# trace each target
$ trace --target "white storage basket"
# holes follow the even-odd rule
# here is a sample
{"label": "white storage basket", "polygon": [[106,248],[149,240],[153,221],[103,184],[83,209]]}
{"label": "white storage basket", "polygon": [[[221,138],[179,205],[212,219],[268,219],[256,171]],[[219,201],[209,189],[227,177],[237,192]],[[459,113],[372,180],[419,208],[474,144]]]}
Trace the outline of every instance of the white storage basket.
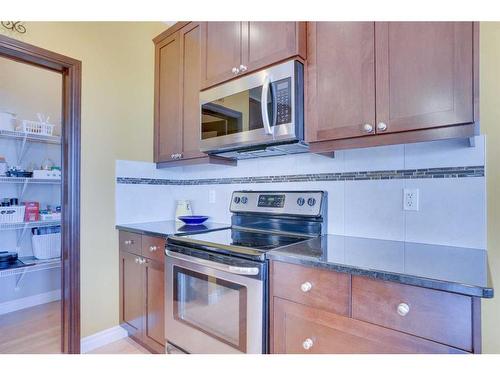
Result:
{"label": "white storage basket", "polygon": [[51,136],[53,132],[55,125],[47,123],[45,123],[37,121],[23,120],[18,130],[23,132],[26,133]]}
{"label": "white storage basket", "polygon": [[26,206],[10,206],[6,207],[0,207],[0,223],[17,223],[22,222],[24,221],[25,207]]}
{"label": "white storage basket", "polygon": [[32,246],[34,257],[38,259],[46,259],[57,258],[61,256],[61,233],[53,233],[49,234],[33,235],[32,238]]}

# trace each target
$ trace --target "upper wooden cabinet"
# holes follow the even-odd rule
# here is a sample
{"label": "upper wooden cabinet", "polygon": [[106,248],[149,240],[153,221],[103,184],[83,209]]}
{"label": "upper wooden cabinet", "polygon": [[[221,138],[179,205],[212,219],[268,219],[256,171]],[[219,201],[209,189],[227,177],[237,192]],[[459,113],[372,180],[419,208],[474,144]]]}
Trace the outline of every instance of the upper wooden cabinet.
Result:
{"label": "upper wooden cabinet", "polygon": [[181,159],[189,159],[206,157],[199,149],[200,132],[199,111],[200,53],[200,23],[190,23],[189,24],[156,44],[156,83],[155,92],[156,96],[155,125],[155,162],[175,162]]}
{"label": "upper wooden cabinet", "polygon": [[257,70],[292,57],[298,56],[305,59],[306,45],[306,22],[203,22],[202,27],[201,52],[202,56],[201,89],[213,86],[243,74]]}
{"label": "upper wooden cabinet", "polygon": [[[312,150],[318,152],[340,148],[361,147],[383,144],[412,142],[457,136],[472,136],[473,132],[475,91],[474,83],[476,66],[474,62],[473,47],[475,37],[474,24],[470,22],[368,22],[326,23],[308,23],[308,37],[306,105],[307,140],[312,143]],[[363,136],[383,135],[375,137]]]}
{"label": "upper wooden cabinet", "polygon": [[154,159],[159,167],[206,163],[236,164],[232,161],[210,157],[200,151],[200,127],[199,102],[201,63],[200,58],[201,23],[191,22],[180,26],[176,24],[173,31],[165,36],[161,35],[155,39],[155,117],[154,140]]}
{"label": "upper wooden cabinet", "polygon": [[306,130],[309,142],[361,136],[366,134],[364,128],[367,123],[372,127],[375,122],[375,22],[315,22],[308,24],[307,83],[306,92]]}
{"label": "upper wooden cabinet", "polygon": [[154,159],[156,163],[174,160],[173,155],[182,153],[182,127],[183,123],[181,110],[182,90],[182,65],[181,38],[180,31],[166,38],[156,45],[155,52],[155,108],[154,149]]}
{"label": "upper wooden cabinet", "polygon": [[377,123],[387,123],[386,133],[468,123],[474,122],[473,113],[473,22],[398,22],[390,23],[376,23],[375,41],[376,51]]}

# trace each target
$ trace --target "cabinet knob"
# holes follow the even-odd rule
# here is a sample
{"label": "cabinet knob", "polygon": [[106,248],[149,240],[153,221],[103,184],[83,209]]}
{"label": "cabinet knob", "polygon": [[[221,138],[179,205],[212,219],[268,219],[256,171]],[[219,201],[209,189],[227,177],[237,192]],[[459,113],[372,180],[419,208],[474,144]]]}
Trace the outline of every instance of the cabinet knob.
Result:
{"label": "cabinet knob", "polygon": [[136,264],[140,264],[140,259],[139,258],[135,258],[135,262]]}
{"label": "cabinet knob", "polygon": [[308,292],[312,289],[312,285],[313,286],[311,282],[307,281],[300,285],[302,286],[300,287],[303,292]]}
{"label": "cabinet knob", "polygon": [[131,240],[125,240],[124,243],[126,245],[132,245],[133,243],[133,241]]}
{"label": "cabinet knob", "polygon": [[314,343],[312,339],[311,338],[307,338],[303,341],[302,346],[305,350],[310,350],[313,346]]}
{"label": "cabinet knob", "polygon": [[377,131],[381,131],[382,132],[386,130],[387,129],[387,125],[383,122],[379,122],[377,125]]}
{"label": "cabinet knob", "polygon": [[149,249],[150,252],[154,252],[157,251],[158,247],[157,249],[157,246],[150,246]]}
{"label": "cabinet knob", "polygon": [[397,313],[401,316],[405,316],[409,313],[410,309],[409,305],[405,303],[400,303],[397,308]]}
{"label": "cabinet knob", "polygon": [[367,123],[363,125],[363,131],[367,133],[372,133],[373,131],[373,126],[370,124]]}
{"label": "cabinet knob", "polygon": [[232,73],[235,75],[237,75],[240,71],[238,68],[234,67],[232,69]]}
{"label": "cabinet knob", "polygon": [[246,66],[242,64],[241,66],[240,64],[239,71],[242,72],[243,72],[247,71],[248,67],[247,69],[247,66]]}

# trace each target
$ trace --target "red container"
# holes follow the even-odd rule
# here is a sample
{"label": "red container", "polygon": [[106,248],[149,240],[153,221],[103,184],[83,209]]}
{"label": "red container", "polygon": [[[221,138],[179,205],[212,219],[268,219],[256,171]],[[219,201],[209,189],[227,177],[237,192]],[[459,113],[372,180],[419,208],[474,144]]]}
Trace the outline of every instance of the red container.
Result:
{"label": "red container", "polygon": [[39,202],[25,202],[25,216],[24,220],[27,222],[38,221],[39,219]]}

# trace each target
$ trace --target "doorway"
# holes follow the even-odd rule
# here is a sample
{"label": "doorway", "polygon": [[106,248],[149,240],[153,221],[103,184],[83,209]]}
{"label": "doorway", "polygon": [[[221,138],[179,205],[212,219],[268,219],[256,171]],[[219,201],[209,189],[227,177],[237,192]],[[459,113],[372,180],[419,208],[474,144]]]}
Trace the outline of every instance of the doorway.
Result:
{"label": "doorway", "polygon": [[[4,288],[2,295],[5,301],[0,300],[0,333],[3,329],[0,347],[11,353],[80,353],[80,277],[79,262],[80,240],[80,112],[81,62],[4,36],[0,36],[0,63],[4,68],[2,72],[11,71],[14,82],[8,82],[10,77],[4,76],[0,94],[0,172],[0,231],[0,260],[5,268],[0,270],[0,288]],[[12,301],[8,299],[9,292],[13,297]]]}

